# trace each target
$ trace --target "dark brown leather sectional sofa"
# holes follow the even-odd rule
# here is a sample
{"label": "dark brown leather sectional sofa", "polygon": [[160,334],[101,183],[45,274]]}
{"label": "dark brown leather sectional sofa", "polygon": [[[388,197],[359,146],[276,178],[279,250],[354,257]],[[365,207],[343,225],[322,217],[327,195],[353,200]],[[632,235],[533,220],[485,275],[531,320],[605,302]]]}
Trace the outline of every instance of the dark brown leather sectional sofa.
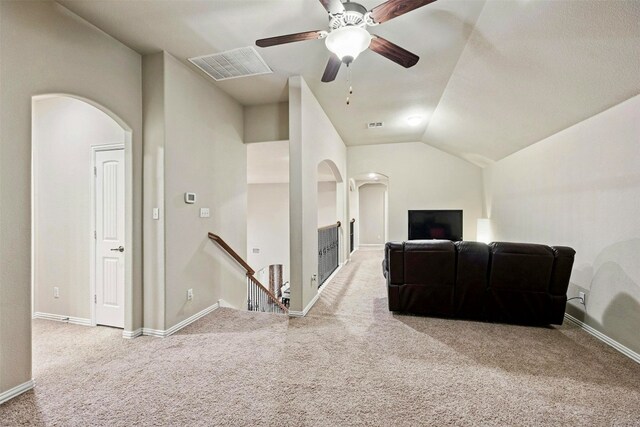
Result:
{"label": "dark brown leather sectional sofa", "polygon": [[498,242],[487,244],[467,241],[453,242],[446,240],[423,240],[386,243],[383,272],[387,280],[389,307],[390,311],[436,316],[532,325],[562,324],[567,300],[566,294],[574,259],[575,251],[568,247],[531,244]]}

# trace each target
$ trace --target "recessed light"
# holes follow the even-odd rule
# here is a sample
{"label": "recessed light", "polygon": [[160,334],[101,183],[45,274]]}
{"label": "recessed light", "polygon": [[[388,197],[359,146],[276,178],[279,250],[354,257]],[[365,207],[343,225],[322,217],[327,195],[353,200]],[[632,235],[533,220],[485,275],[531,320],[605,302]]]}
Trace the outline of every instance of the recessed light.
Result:
{"label": "recessed light", "polygon": [[423,118],[423,117],[418,115],[414,115],[407,118],[407,122],[408,122],[410,126],[415,126],[419,125],[422,122]]}
{"label": "recessed light", "polygon": [[370,173],[368,174],[369,178],[375,178],[376,176],[376,174],[374,173]]}

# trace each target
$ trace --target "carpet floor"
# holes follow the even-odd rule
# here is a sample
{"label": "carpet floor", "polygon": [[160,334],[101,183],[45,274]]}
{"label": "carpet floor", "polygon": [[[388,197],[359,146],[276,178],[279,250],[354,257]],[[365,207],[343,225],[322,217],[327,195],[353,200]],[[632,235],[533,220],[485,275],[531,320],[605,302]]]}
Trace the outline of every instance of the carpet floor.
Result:
{"label": "carpet floor", "polygon": [[179,426],[219,425],[316,426],[640,426],[640,366],[571,324],[550,329],[398,315],[389,312],[380,265],[382,251],[359,251],[324,290],[317,303],[305,318],[290,319],[285,316],[220,309],[166,339],[143,337],[132,340],[120,339],[121,331],[104,327],[91,328],[41,320],[34,321],[34,374],[36,388],[0,406],[0,425],[102,426],[166,425]]}

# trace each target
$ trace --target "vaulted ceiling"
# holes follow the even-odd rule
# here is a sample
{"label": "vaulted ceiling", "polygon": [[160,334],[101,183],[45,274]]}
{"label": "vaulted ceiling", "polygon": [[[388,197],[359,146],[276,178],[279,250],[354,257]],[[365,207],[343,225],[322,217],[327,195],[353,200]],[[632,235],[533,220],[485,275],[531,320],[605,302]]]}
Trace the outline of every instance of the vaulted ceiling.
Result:
{"label": "vaulted ceiling", "polygon": [[[419,55],[421,59],[414,68],[406,69],[370,51],[365,51],[350,67],[350,82],[344,66],[333,84],[319,82],[329,55],[322,39],[257,49],[275,73],[219,82],[210,81],[246,106],[287,100],[287,78],[292,75],[303,75],[347,145],[421,141],[483,166],[506,156],[640,93],[640,1],[560,0],[440,0],[371,29],[371,31]],[[186,58],[253,45],[256,39],[290,33],[327,28],[327,14],[318,0],[221,0],[199,1],[183,0],[163,1],[59,0],[61,4],[143,55],[164,49],[200,73]],[[416,114],[424,118],[415,126],[408,125],[407,118]],[[367,122],[384,122],[382,129],[366,129]],[[369,10],[383,0],[360,0]],[[345,101],[349,85],[355,90],[348,107]]]}

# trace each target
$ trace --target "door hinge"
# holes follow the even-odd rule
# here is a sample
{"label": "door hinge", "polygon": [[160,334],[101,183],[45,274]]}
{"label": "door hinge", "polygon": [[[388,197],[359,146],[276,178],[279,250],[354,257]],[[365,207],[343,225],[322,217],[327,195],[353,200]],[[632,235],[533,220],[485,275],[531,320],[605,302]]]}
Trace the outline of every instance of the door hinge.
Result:
{"label": "door hinge", "polygon": [[94,234],[94,240],[98,239],[97,238],[97,231],[94,230],[93,236]]}
{"label": "door hinge", "polygon": [[94,166],[94,176],[98,177],[97,176],[97,168],[98,167]]}
{"label": "door hinge", "polygon": [[97,296],[98,295],[94,294],[94,304],[97,304]]}

